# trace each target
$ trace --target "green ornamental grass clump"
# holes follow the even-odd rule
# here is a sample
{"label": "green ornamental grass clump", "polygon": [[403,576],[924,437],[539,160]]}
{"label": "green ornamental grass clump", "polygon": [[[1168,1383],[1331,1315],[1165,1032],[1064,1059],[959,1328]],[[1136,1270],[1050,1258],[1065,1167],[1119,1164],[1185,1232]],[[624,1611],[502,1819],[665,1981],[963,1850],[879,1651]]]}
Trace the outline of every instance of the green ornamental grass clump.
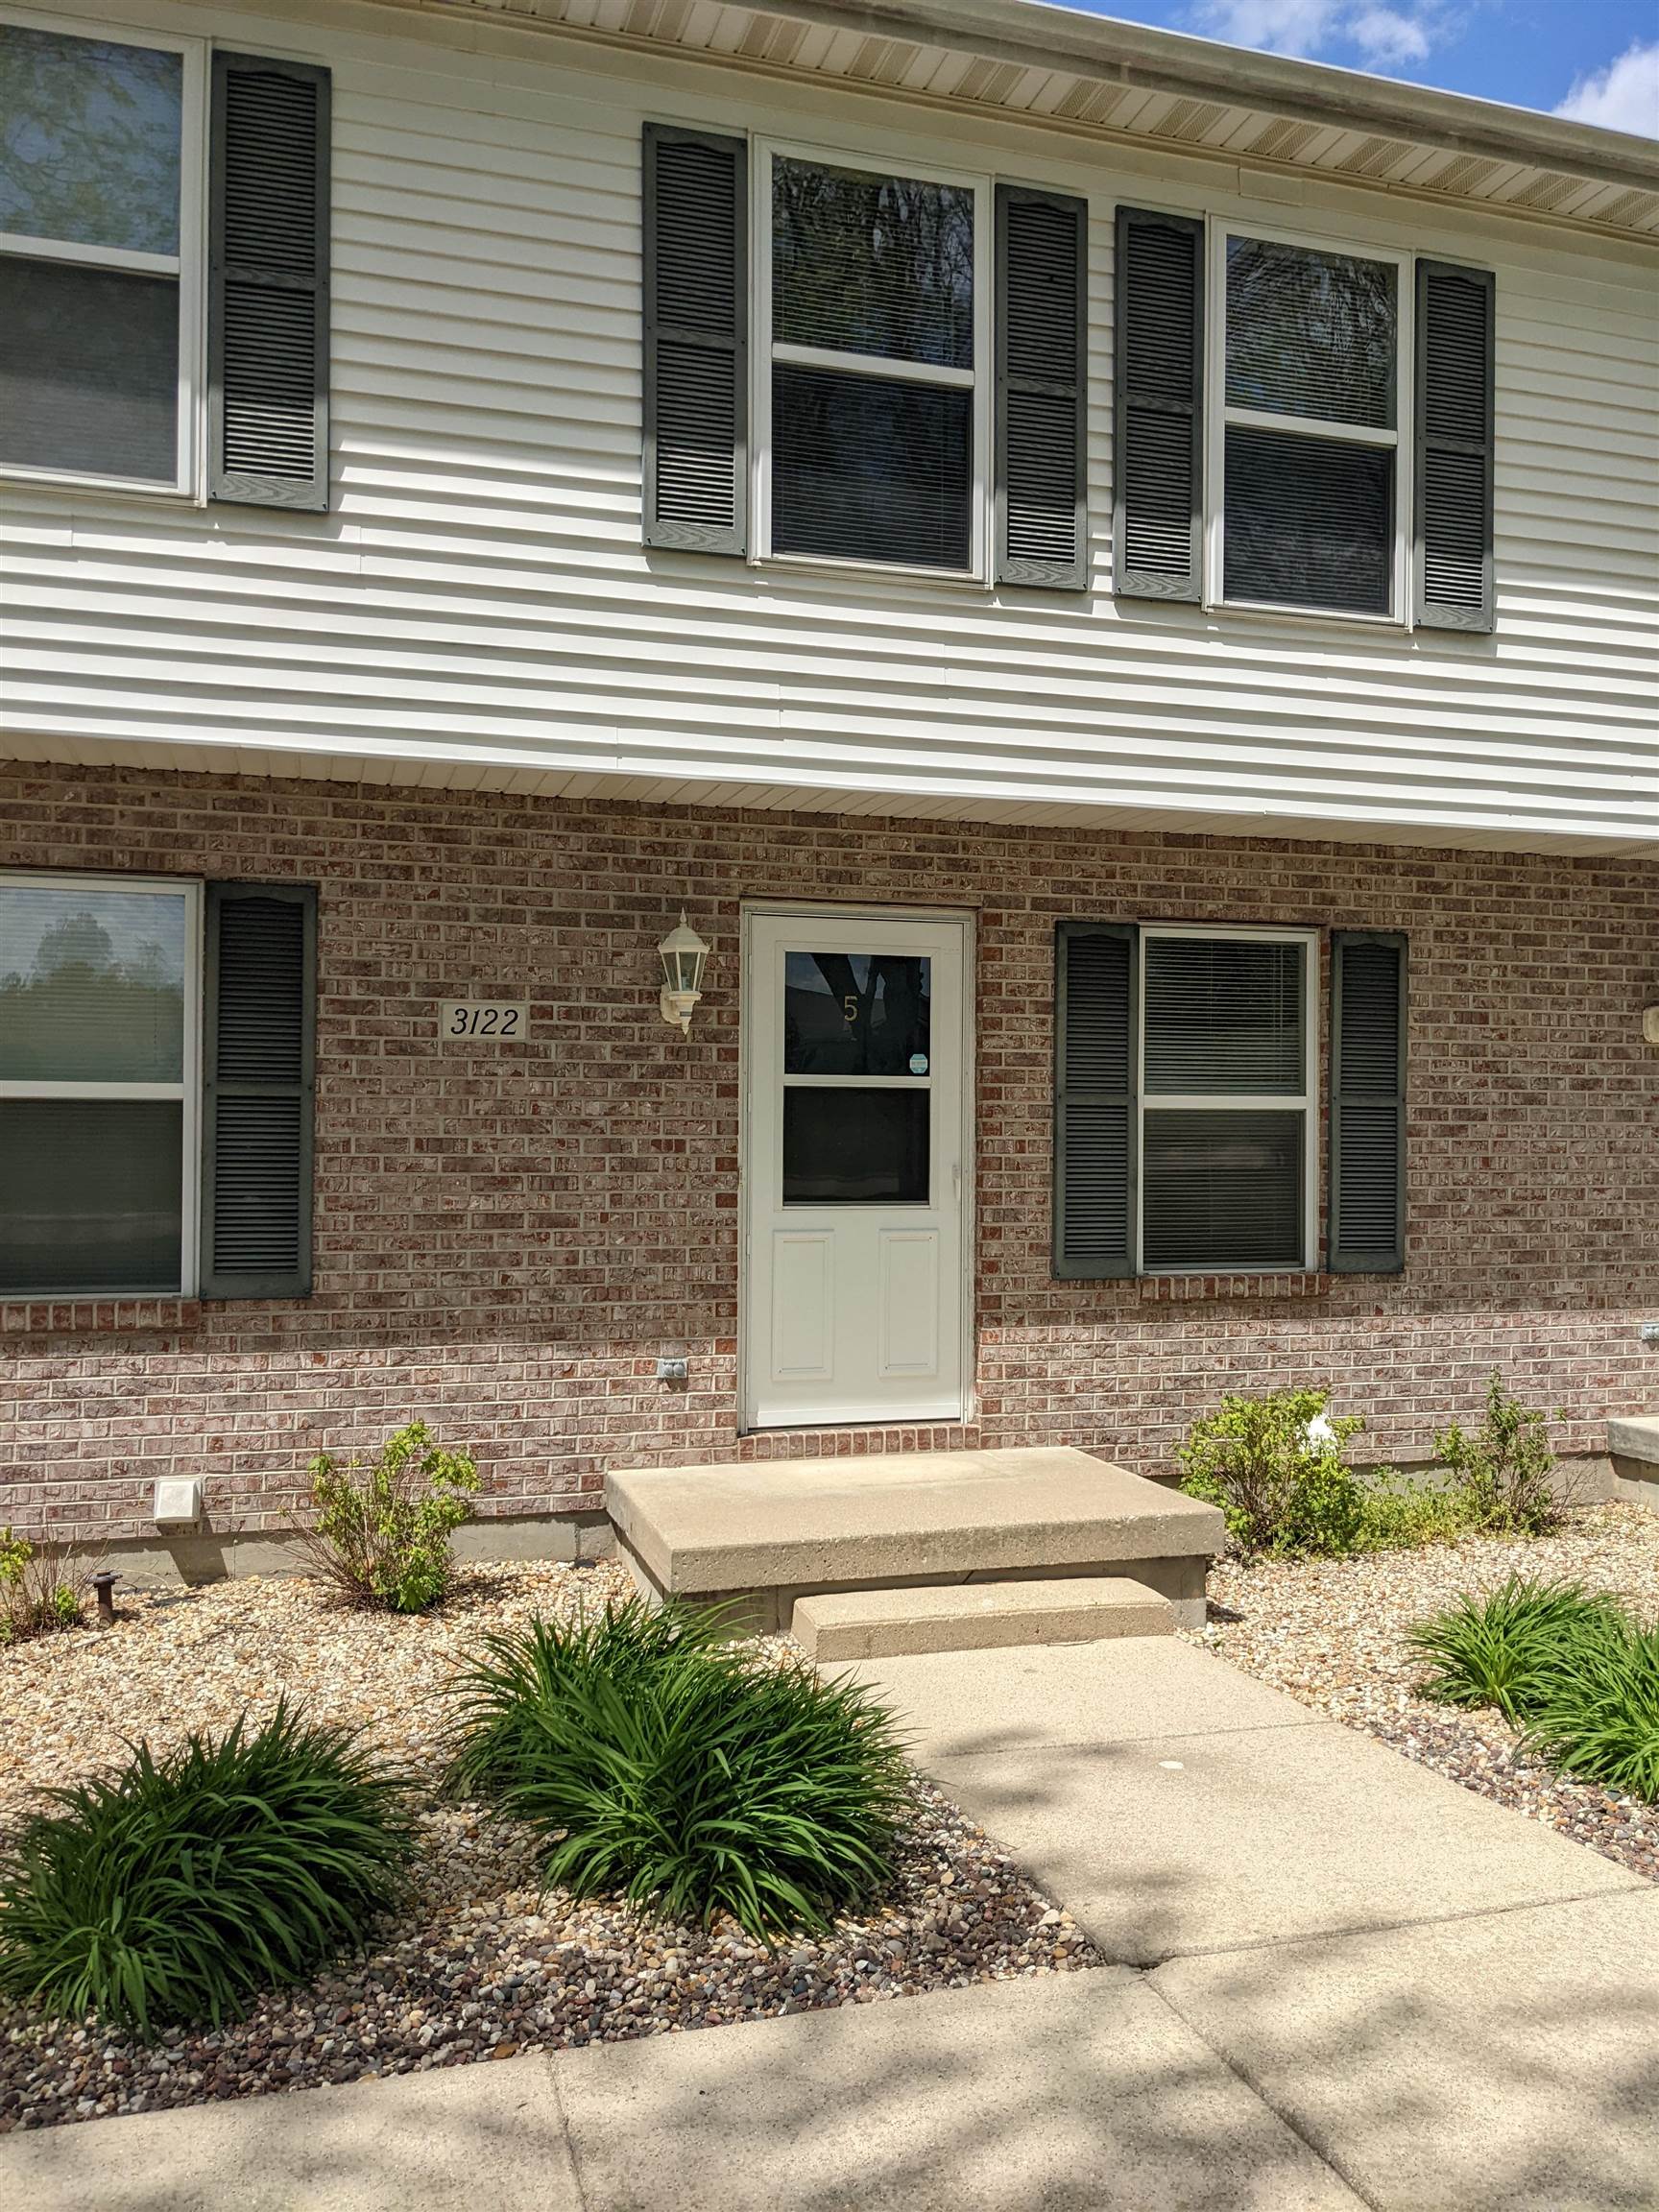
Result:
{"label": "green ornamental grass clump", "polygon": [[1527,1738],[1554,1765],[1579,1778],[1650,1803],[1659,1802],[1659,1629],[1641,1629],[1626,1622],[1623,1633],[1595,1642],[1551,1674],[1528,1723]]}
{"label": "green ornamental grass clump", "polygon": [[348,1728],[308,1724],[279,1701],[273,1717],[255,1728],[244,1718],[217,1741],[192,1732],[180,1747],[157,1755],[141,1743],[117,1773],[45,1792],[45,1803],[0,1850],[0,1995],[41,2006],[56,2018],[95,2017],[146,2038],[172,2025],[233,2018],[262,1988],[297,1983],[361,1940],[366,1924],[397,1901],[414,1848],[411,1785],[377,1762]]}
{"label": "green ornamental grass clump", "polygon": [[824,1931],[834,1913],[865,1900],[890,1878],[893,1841],[905,1810],[905,1768],[890,1716],[865,1690],[797,1665],[764,1666],[723,1641],[729,1626],[719,1613],[669,1605],[653,1612],[637,1600],[573,1625],[541,1622],[488,1639],[452,1685],[449,1787],[488,1798],[502,1815],[527,1822],[540,1836],[542,1880],[581,1897],[612,1891],[674,1922],[709,1925],[724,1911],[759,1940],[798,1930]]}
{"label": "green ornamental grass clump", "polygon": [[479,1477],[470,1455],[442,1449],[425,1422],[417,1421],[393,1433],[371,1462],[321,1454],[310,1467],[315,1522],[299,1529],[314,1569],[350,1604],[406,1614],[425,1611],[446,1596],[453,1575],[451,1535],[469,1514]]}
{"label": "green ornamental grass clump", "polygon": [[1443,1702],[1494,1707],[1523,1730],[1528,1743],[1556,1767],[1622,1793],[1659,1803],[1659,1630],[1638,1626],[1616,1601],[1571,1584],[1511,1579],[1481,1598],[1469,1598],[1413,1630],[1411,1643],[1431,1664],[1421,1694]]}
{"label": "green ornamental grass clump", "polygon": [[1560,1675],[1582,1667],[1589,1652],[1619,1639],[1626,1623],[1612,1599],[1586,1592],[1579,1584],[1513,1576],[1482,1596],[1469,1597],[1410,1631],[1409,1643],[1431,1665],[1420,1693],[1433,1701],[1468,1707],[1493,1706],[1514,1724],[1531,1720]]}

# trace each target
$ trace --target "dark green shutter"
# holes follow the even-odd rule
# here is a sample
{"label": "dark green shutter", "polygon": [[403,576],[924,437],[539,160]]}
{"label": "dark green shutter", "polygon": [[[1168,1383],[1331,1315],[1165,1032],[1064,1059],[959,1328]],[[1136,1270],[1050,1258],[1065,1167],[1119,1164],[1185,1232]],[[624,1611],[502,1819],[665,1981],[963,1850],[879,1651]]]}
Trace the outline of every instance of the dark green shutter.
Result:
{"label": "dark green shutter", "polygon": [[1075,922],[1059,924],[1057,937],[1056,1015],[1054,1273],[1062,1278],[1086,1279],[1131,1276],[1136,1272],[1135,1192],[1137,1163],[1137,1001],[1138,930],[1135,925]]}
{"label": "dark green shutter", "polygon": [[323,512],[328,504],[330,76],[326,69],[308,64],[216,51],[212,68],[208,364],[209,493],[216,500]]}
{"label": "dark green shutter", "polygon": [[643,459],[644,541],[648,544],[742,556],[747,550],[748,469],[747,258],[747,148],[744,140],[646,123],[643,141]]}
{"label": "dark green shutter", "polygon": [[1416,389],[1414,525],[1415,620],[1421,626],[1490,632],[1495,618],[1493,540],[1495,277],[1489,271],[1421,260],[1416,273]]}
{"label": "dark green shutter", "polygon": [[1119,206],[1116,239],[1115,589],[1118,594],[1191,602],[1202,597],[1204,225],[1197,219]]}
{"label": "dark green shutter", "polygon": [[1405,1265],[1406,1187],[1407,940],[1404,934],[1339,930],[1333,932],[1333,972],[1328,1266],[1334,1273],[1399,1273]]}
{"label": "dark green shutter", "polygon": [[201,1295],[210,1299],[300,1297],[310,1292],[317,894],[312,886],[209,883],[206,888]]}
{"label": "dark green shutter", "polygon": [[996,423],[996,580],[1002,583],[1076,590],[1086,587],[1087,204],[1077,199],[999,183],[996,195],[997,419]]}

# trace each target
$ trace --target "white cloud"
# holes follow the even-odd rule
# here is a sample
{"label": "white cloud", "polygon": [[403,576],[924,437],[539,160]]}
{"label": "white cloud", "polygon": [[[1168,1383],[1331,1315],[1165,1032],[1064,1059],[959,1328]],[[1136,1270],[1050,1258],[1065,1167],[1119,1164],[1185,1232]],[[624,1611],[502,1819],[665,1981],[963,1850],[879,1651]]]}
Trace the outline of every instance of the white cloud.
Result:
{"label": "white cloud", "polygon": [[1634,44],[1604,69],[1578,79],[1555,112],[1562,117],[1626,132],[1659,137],[1659,40],[1646,45]]}
{"label": "white cloud", "polygon": [[1198,12],[1200,27],[1209,35],[1236,45],[1294,56],[1309,57],[1329,41],[1342,10],[1340,0],[1207,0]]}
{"label": "white cloud", "polygon": [[1354,17],[1347,30],[1366,60],[1375,63],[1395,63],[1426,60],[1431,51],[1431,37],[1429,25],[1421,15],[1411,16],[1387,6],[1369,6]]}
{"label": "white cloud", "polygon": [[1382,0],[1202,0],[1195,13],[1195,28],[1236,45],[1306,58],[1332,52],[1355,54],[1365,64],[1373,66],[1424,60],[1429,56],[1441,26],[1444,0],[1407,0],[1404,6],[1385,5]]}

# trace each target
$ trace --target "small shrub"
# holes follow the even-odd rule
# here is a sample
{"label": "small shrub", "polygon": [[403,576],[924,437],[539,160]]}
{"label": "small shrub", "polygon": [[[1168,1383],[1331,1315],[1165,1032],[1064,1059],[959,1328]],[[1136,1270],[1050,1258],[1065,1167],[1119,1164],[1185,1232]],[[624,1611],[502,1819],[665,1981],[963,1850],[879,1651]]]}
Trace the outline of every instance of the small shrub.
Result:
{"label": "small shrub", "polygon": [[726,1911],[756,1938],[827,1927],[833,1913],[866,1899],[890,1877],[892,1841],[905,1806],[905,1769],[888,1712],[854,1683],[825,1681],[804,1666],[763,1667],[723,1643],[720,1616],[669,1606],[653,1616],[635,1603],[575,1627],[542,1623],[491,1640],[457,1680],[450,1776],[453,1787],[483,1790],[503,1815],[525,1821],[540,1834],[542,1880],[581,1897],[616,1891],[673,1921],[708,1924]]}
{"label": "small shrub", "polygon": [[1515,1725],[1527,1722],[1552,1698],[1559,1683],[1588,1666],[1593,1656],[1620,1643],[1627,1628],[1617,1603],[1571,1582],[1547,1582],[1511,1575],[1503,1585],[1479,1598],[1469,1598],[1410,1631],[1409,1642],[1432,1666],[1419,1692],[1434,1701],[1468,1707],[1494,1706]]}
{"label": "small shrub", "polygon": [[1353,1551],[1362,1540],[1365,1509],[1364,1488],[1343,1458],[1343,1446],[1364,1424],[1356,1418],[1325,1420],[1326,1393],[1312,1389],[1277,1392],[1259,1399],[1228,1394],[1219,1412],[1197,1423],[1178,1455],[1186,1471],[1181,1487],[1187,1493],[1221,1506],[1232,1539],[1247,1553],[1266,1551],[1286,1555]]}
{"label": "small shrub", "polygon": [[1473,1522],[1463,1493],[1455,1486],[1409,1482],[1391,1470],[1379,1470],[1364,1492],[1360,1538],[1356,1549],[1371,1551],[1413,1548],[1455,1541],[1469,1531]]}
{"label": "small shrub", "polygon": [[87,1559],[67,1547],[53,1545],[36,1546],[7,1526],[0,1528],[0,1645],[8,1645],[39,1633],[77,1626],[82,1623],[89,1597],[91,1567]]}
{"label": "small shrub", "polygon": [[423,1611],[444,1599],[453,1575],[450,1536],[469,1515],[479,1478],[469,1455],[442,1450],[424,1422],[417,1421],[395,1432],[368,1464],[354,1456],[343,1465],[331,1454],[321,1455],[309,1468],[317,1523],[300,1529],[314,1568],[350,1603],[409,1614]]}
{"label": "small shrub", "polygon": [[1626,1621],[1619,1633],[1591,1638],[1547,1673],[1527,1722],[1527,1739],[1555,1766],[1578,1777],[1648,1803],[1659,1802],[1659,1630],[1638,1628]]}
{"label": "small shrub", "polygon": [[1561,1527],[1565,1514],[1551,1481],[1556,1460],[1548,1441],[1548,1415],[1524,1407],[1506,1391],[1500,1371],[1494,1369],[1487,1383],[1485,1418],[1473,1433],[1455,1422],[1435,1438],[1436,1453],[1466,1498],[1472,1526],[1489,1533],[1535,1536],[1550,1533]]}
{"label": "small shrub", "polygon": [[298,1982],[359,1940],[365,1922],[394,1902],[413,1849],[409,1784],[373,1761],[348,1728],[307,1725],[279,1702],[272,1719],[251,1733],[245,1716],[217,1743],[193,1732],[181,1746],[158,1758],[141,1743],[119,1773],[45,1792],[48,1807],[31,1817],[0,1854],[0,1995],[43,2005],[57,2019],[86,2015],[147,2036],[170,2025],[232,2018],[263,1987]]}

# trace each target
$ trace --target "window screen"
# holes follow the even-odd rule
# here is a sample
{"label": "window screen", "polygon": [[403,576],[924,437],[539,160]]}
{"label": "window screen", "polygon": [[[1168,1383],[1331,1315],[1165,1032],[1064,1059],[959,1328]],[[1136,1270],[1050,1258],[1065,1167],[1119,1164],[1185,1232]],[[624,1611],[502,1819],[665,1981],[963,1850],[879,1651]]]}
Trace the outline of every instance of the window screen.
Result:
{"label": "window screen", "polygon": [[776,155],[771,176],[771,547],[774,552],[946,570],[966,570],[973,565],[975,397],[975,203],[968,187],[851,169]]}
{"label": "window screen", "polygon": [[0,878],[0,1291],[14,1294],[179,1291],[186,1274],[183,1241],[192,1128],[192,1004],[197,988],[196,893],[185,886],[148,889],[20,877]]}
{"label": "window screen", "polygon": [[10,242],[0,248],[0,465],[174,486],[180,479],[178,443],[182,258],[181,188],[186,64],[182,53],[164,47],[84,37],[0,23],[0,230]]}
{"label": "window screen", "polygon": [[1149,929],[1142,931],[1141,1189],[1141,1263],[1143,1270],[1293,1268],[1307,1264],[1306,1165],[1311,1083],[1307,1000],[1309,948],[1307,940]]}
{"label": "window screen", "polygon": [[1396,264],[1254,238],[1230,236],[1226,243],[1223,350],[1223,590],[1227,599],[1386,615],[1394,606],[1398,516],[1399,272]]}

